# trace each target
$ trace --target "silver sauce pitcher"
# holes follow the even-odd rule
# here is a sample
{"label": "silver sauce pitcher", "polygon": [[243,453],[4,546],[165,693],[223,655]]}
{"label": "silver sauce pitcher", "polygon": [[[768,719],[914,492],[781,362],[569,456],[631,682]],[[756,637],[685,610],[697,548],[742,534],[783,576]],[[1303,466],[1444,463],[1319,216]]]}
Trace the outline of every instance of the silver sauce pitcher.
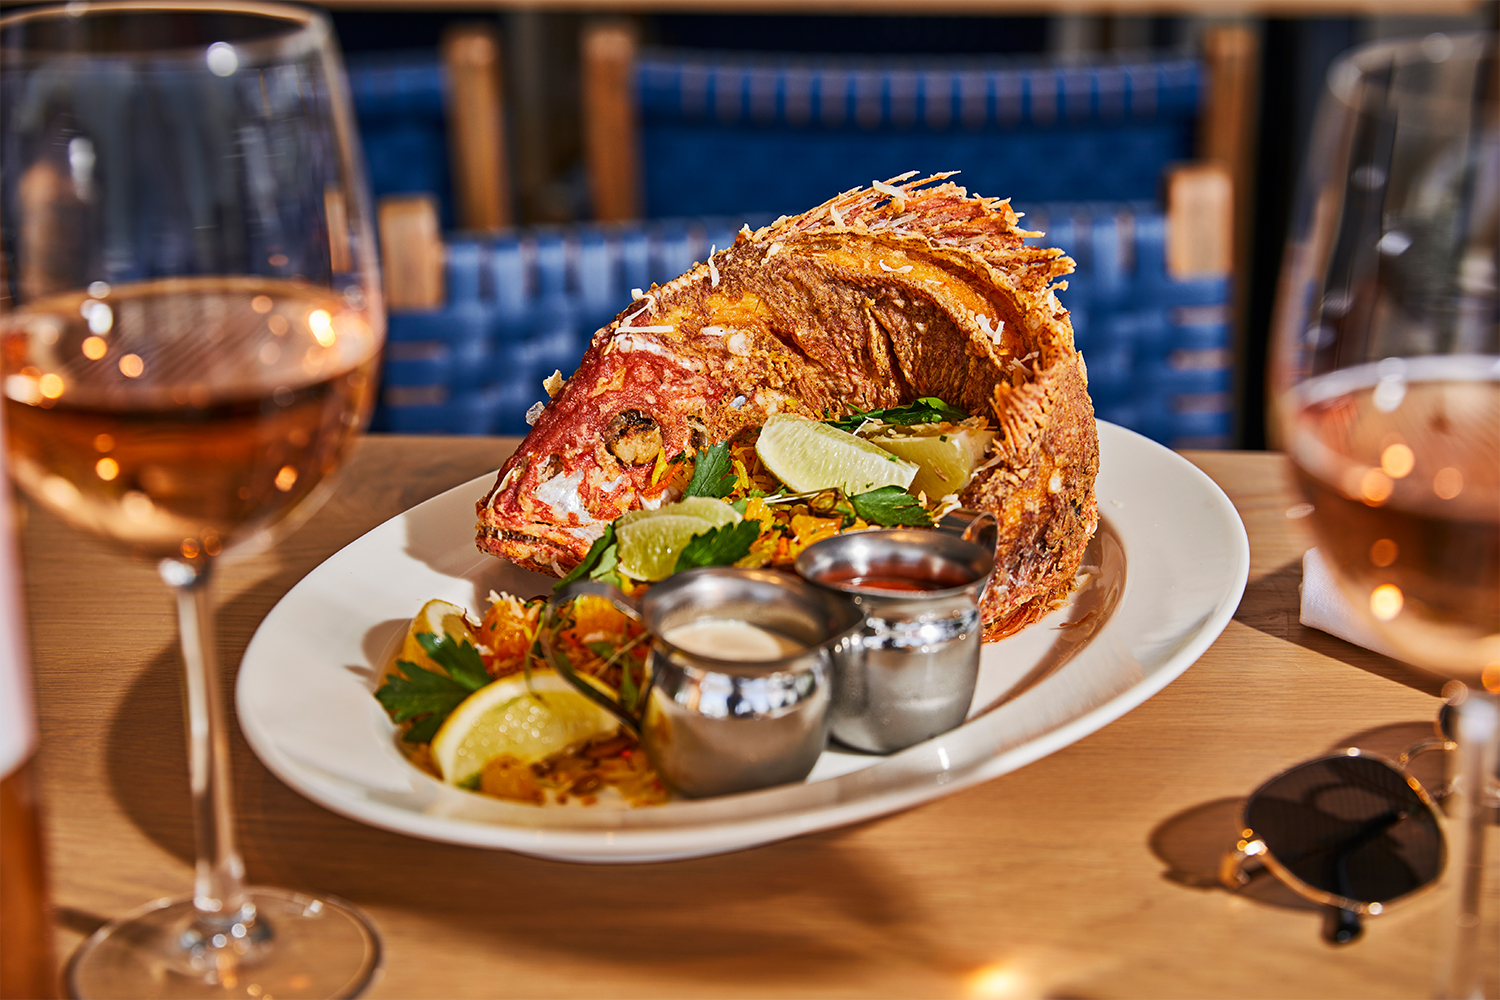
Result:
{"label": "silver sauce pitcher", "polygon": [[[540,629],[543,652],[549,664],[583,693],[615,714],[639,739],[660,776],[677,791],[689,798],[732,793],[803,780],[811,770],[828,742],[832,663],[862,628],[865,617],[852,603],[781,572],[717,567],[685,571],[654,585],[636,601],[604,582],[580,581],[561,589],[552,602],[559,606],[583,594],[604,597],[643,625],[652,636],[647,685],[639,717],[606,697],[558,662],[549,627]],[[785,656],[765,661],[718,658],[680,648],[662,637],[677,627],[707,619],[742,621],[781,635],[801,647]]]}
{"label": "silver sauce pitcher", "polygon": [[[979,605],[994,571],[995,519],[989,514],[958,510],[943,520],[938,529],[879,529],[845,533],[811,545],[797,558],[796,569],[805,579],[853,601],[867,618],[860,636],[840,650],[834,664],[834,700],[830,714],[832,737],[844,745],[871,752],[890,753],[955,728],[965,720],[977,682],[983,629]],[[893,589],[877,585],[880,577],[922,582],[923,589]]]}

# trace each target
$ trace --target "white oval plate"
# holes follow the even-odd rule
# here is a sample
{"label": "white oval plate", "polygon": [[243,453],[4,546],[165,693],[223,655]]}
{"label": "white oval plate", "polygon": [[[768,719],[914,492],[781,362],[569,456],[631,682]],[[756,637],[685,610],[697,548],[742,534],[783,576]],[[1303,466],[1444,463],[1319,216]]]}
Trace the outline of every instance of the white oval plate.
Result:
{"label": "white oval plate", "polygon": [[980,682],[968,722],[950,732],[888,757],[828,750],[806,782],[755,792],[648,808],[544,807],[515,804],[448,787],[412,766],[399,751],[399,735],[372,694],[386,652],[425,600],[441,597],[477,612],[492,588],[525,597],[549,592],[553,581],[478,552],[473,542],[474,502],[490,487],[492,474],[464,484],[387,521],[332,556],[291,589],[262,622],[245,653],[235,695],[241,727],[254,751],[274,774],[308,798],[350,818],[417,837],[581,862],[640,862],[689,857],[736,850],[901,810],[1007,773],[1081,739],[1131,710],[1181,674],[1219,636],[1239,603],[1250,567],[1247,535],[1233,504],[1205,474],[1171,451],[1130,431],[1100,422],[1101,468],[1096,482],[1102,526],[1085,562],[1097,567],[1094,579],[1067,608],[984,650]]}

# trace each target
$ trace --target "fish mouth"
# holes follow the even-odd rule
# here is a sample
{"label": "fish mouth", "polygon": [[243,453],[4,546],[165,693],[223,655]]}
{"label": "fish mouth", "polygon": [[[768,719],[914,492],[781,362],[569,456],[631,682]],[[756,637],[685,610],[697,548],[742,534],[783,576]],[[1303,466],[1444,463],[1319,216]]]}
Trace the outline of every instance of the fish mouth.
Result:
{"label": "fish mouth", "polygon": [[545,536],[482,523],[477,526],[476,547],[487,553],[509,561],[519,566],[560,577],[580,559],[578,553]]}

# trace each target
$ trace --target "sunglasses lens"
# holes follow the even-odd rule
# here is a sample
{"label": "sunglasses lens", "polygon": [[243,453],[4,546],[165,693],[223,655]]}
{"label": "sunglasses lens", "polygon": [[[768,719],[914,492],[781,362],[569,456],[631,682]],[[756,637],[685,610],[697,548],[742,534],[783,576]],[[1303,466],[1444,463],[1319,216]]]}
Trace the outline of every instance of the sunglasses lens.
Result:
{"label": "sunglasses lens", "polygon": [[1380,761],[1360,756],[1337,756],[1307,762],[1272,780],[1252,797],[1245,809],[1245,820],[1276,860],[1297,878],[1317,890],[1362,903],[1389,902],[1436,880],[1444,865],[1445,849],[1435,814],[1398,770]]}

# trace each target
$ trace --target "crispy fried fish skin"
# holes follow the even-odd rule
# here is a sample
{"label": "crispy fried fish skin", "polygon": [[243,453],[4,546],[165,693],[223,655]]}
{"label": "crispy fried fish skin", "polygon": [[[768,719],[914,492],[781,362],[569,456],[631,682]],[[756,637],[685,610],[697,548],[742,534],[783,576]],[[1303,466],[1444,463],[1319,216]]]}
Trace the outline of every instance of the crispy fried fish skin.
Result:
{"label": "crispy fried fish skin", "polygon": [[1099,451],[1084,363],[1074,348],[1071,324],[1053,291],[1074,265],[1060,250],[1028,247],[1008,202],[971,196],[941,175],[911,182],[910,174],[841,195],[808,212],[740,235],[735,244],[662,287],[655,286],[595,334],[578,370],[549,404],[477,508],[479,548],[522,565],[558,575],[578,562],[612,519],[625,511],[674,499],[660,460],[730,437],[778,412],[820,418],[935,396],[993,420],[999,430],[985,465],[961,495],[966,505],[994,512],[1002,524],[996,581],[984,604],[987,639],[1010,633],[1037,617],[1068,593],[1098,519],[1093,489]]}

